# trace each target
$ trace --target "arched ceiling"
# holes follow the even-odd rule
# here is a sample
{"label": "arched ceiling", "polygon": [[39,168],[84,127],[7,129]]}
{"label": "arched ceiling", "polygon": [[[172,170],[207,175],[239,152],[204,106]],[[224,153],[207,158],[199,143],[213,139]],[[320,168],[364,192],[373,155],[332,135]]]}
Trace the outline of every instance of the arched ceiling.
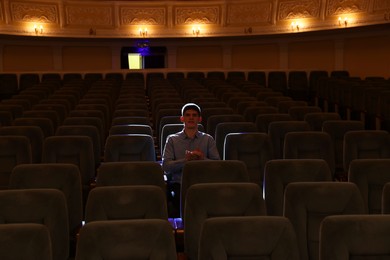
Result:
{"label": "arched ceiling", "polygon": [[390,0],[252,0],[188,1],[112,1],[106,0],[84,1],[50,0],[0,0],[0,34],[7,35],[23,35],[55,37],[110,38],[136,38],[207,37],[261,35],[303,32],[390,23]]}

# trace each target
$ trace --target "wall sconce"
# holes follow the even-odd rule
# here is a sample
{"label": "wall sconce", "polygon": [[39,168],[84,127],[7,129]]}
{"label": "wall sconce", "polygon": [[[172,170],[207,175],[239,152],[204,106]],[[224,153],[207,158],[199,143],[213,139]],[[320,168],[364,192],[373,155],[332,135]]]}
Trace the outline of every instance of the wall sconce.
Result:
{"label": "wall sconce", "polygon": [[299,32],[300,30],[300,24],[298,22],[294,22],[294,20],[291,24],[291,30],[294,31],[295,31]]}
{"label": "wall sconce", "polygon": [[198,36],[200,33],[200,27],[193,27],[192,30],[193,35],[194,35]]}
{"label": "wall sconce", "polygon": [[338,19],[339,26],[345,25],[343,26],[347,27],[348,25],[348,19],[346,16],[343,20],[340,16]]}
{"label": "wall sconce", "polygon": [[35,24],[34,23],[34,28],[35,34],[43,34],[43,27],[41,24],[38,29],[38,26]]}
{"label": "wall sconce", "polygon": [[147,28],[146,28],[141,29],[140,27],[139,31],[139,35],[145,38],[148,34]]}

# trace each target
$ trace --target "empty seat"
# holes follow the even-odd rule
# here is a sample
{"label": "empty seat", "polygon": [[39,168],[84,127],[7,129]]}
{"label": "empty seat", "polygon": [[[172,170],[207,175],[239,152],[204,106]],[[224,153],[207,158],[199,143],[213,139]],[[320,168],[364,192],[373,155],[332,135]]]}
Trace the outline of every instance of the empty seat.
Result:
{"label": "empty seat", "polygon": [[267,215],[274,216],[282,216],[283,214],[284,197],[285,187],[292,182],[304,182],[327,181],[332,181],[332,175],[328,165],[324,160],[320,159],[277,159],[268,161],[265,166],[264,173],[263,192],[267,210]]}
{"label": "empty seat", "polygon": [[150,125],[134,124],[125,124],[121,125],[112,125],[109,131],[109,135],[115,135],[134,134],[143,134],[152,136],[153,135],[153,131]]}
{"label": "empty seat", "polygon": [[251,122],[255,122],[258,115],[265,114],[270,114],[274,113],[274,114],[278,113],[278,109],[272,106],[262,105],[264,106],[257,106],[249,107],[244,111],[243,115],[246,121]]}
{"label": "empty seat", "polygon": [[382,192],[384,187],[387,182],[390,182],[390,159],[357,159],[352,161],[351,161],[348,174],[348,181],[356,184],[361,192],[363,200],[365,204],[366,210],[369,214],[381,214],[382,210]]}
{"label": "empty seat", "polygon": [[235,160],[224,161],[222,160],[210,160],[206,161],[192,161],[188,162],[184,165],[183,170],[181,186],[181,212],[183,217],[185,203],[185,199],[187,192],[188,188],[192,185],[200,183],[213,183],[236,182],[249,182],[249,177],[247,169],[245,163],[241,161]]}
{"label": "empty seat", "polygon": [[31,147],[29,139],[25,136],[12,136],[4,135],[0,137],[0,160],[1,164],[0,177],[0,189],[7,189],[9,184],[9,179],[13,169],[16,165],[23,164],[32,163]]}
{"label": "empty seat", "polygon": [[359,131],[350,131],[345,133],[344,140],[344,170],[347,172],[349,168],[350,162],[355,159],[379,159],[390,158],[390,136],[388,132],[383,130],[363,130]]}
{"label": "empty seat", "polygon": [[303,131],[309,131],[310,127],[308,123],[303,121],[294,121],[290,120],[292,121],[275,121],[270,123],[268,127],[268,134],[271,140],[273,148],[274,154],[273,158],[276,159],[282,159],[284,154],[284,147],[285,135],[290,132]]}
{"label": "empty seat", "polygon": [[390,257],[388,242],[390,239],[390,216],[386,215],[351,215],[347,216],[328,216],[322,221],[320,229],[320,260],[363,259],[361,260],[377,259],[386,259]]}
{"label": "empty seat", "polygon": [[257,115],[255,122],[255,124],[257,128],[258,131],[264,133],[268,133],[269,125],[271,122],[278,121],[291,121],[293,120],[291,116],[288,114],[284,114],[278,113],[276,114],[263,114]]}
{"label": "empty seat", "polygon": [[42,147],[43,147],[44,136],[42,130],[37,126],[7,126],[5,127],[1,127],[0,130],[0,135],[19,136],[23,136],[28,137],[31,148],[31,162],[33,163],[37,163],[41,162]]}
{"label": "empty seat", "polygon": [[99,259],[157,259],[176,260],[177,258],[173,233],[170,224],[167,220],[155,219],[141,219],[137,220],[121,220],[97,221],[88,223],[80,230],[79,241],[77,247],[76,260]]}
{"label": "empty seat", "polygon": [[85,218],[86,224],[93,221],[112,220],[141,219],[167,219],[168,217],[166,200],[164,191],[157,186],[151,185],[130,185],[125,186],[114,186],[96,187],[90,191],[85,209]]}
{"label": "empty seat", "polygon": [[309,113],[317,113],[322,112],[322,109],[320,107],[316,106],[293,106],[288,110],[288,114],[294,119],[292,120],[304,120],[306,115]]}
{"label": "empty seat", "polygon": [[12,123],[12,125],[17,126],[38,126],[42,131],[44,138],[54,135],[54,129],[53,124],[51,120],[47,118],[16,118]]}
{"label": "empty seat", "polygon": [[319,259],[319,247],[320,229],[321,221],[326,217],[332,215],[365,214],[364,204],[359,191],[355,184],[342,182],[298,182],[288,184],[285,191],[284,216],[290,220],[293,226],[297,236],[298,245],[300,253],[300,259],[304,260],[311,259]]}
{"label": "empty seat", "polygon": [[36,223],[24,223],[20,224],[0,224],[0,259],[29,259],[33,258],[43,260],[49,260],[53,259],[51,241],[49,231],[45,225]]}
{"label": "empty seat", "polygon": [[54,189],[22,189],[18,190],[6,190],[0,191],[0,214],[1,224],[9,224],[13,223],[17,224],[26,223],[35,223],[45,225],[49,231],[51,245],[52,247],[52,259],[64,260],[68,259],[69,253],[68,230],[68,219],[67,208],[65,198],[61,191]]}
{"label": "empty seat", "polygon": [[243,161],[246,165],[249,175],[250,181],[256,183],[262,187],[263,182],[264,168],[266,162],[272,159],[273,155],[272,144],[270,139],[267,134],[263,133],[231,133],[226,135],[224,144],[223,157],[224,160],[238,160]]}
{"label": "empty seat", "polygon": [[14,168],[10,177],[9,189],[43,189],[45,188],[61,190],[65,197],[68,211],[69,235],[69,241],[72,248],[70,249],[74,250],[75,240],[83,219],[83,215],[82,193],[80,172],[76,165],[56,163],[49,164],[42,163],[38,164],[23,164],[19,165]]}
{"label": "empty seat", "polygon": [[309,99],[309,86],[308,77],[306,71],[292,71],[288,72],[288,95],[297,100],[303,100],[308,101]]}
{"label": "empty seat", "polygon": [[206,132],[212,136],[214,137],[216,128],[219,123],[232,122],[243,122],[246,120],[245,119],[242,115],[230,114],[226,114],[222,115],[215,115],[209,116],[207,123],[207,127]]}
{"label": "empty seat", "polygon": [[338,113],[326,112],[312,112],[314,113],[309,113],[304,116],[304,120],[309,123],[310,126],[313,131],[322,131],[323,127],[323,123],[326,121],[333,120],[341,120],[341,118],[339,114]]}
{"label": "empty seat", "polygon": [[227,134],[232,133],[258,132],[257,131],[257,129],[253,122],[228,122],[224,123],[221,123],[217,125],[215,133],[215,140],[217,148],[221,159],[223,156],[223,150],[225,138]]}
{"label": "empty seat", "polygon": [[156,161],[156,156],[154,142],[153,138],[149,135],[139,134],[130,134],[126,135],[111,135],[107,137],[104,152],[104,162],[135,161]]}
{"label": "empty seat", "polygon": [[266,256],[269,259],[287,259],[296,260],[300,259],[295,232],[290,222],[286,218],[280,217],[258,216],[244,216],[242,217],[217,217],[206,219],[203,224],[200,236],[199,253],[199,259],[222,259],[226,260],[233,255],[235,258],[248,259],[248,257],[254,259],[261,259]]}
{"label": "empty seat", "polygon": [[146,125],[150,125],[150,118],[148,117],[114,117],[112,120],[112,125],[132,124],[139,124]]}
{"label": "empty seat", "polygon": [[288,85],[287,80],[287,73],[283,71],[270,71],[268,74],[267,86],[273,90],[275,91],[279,91],[283,93],[285,96],[287,93],[287,89]]}
{"label": "empty seat", "polygon": [[332,141],[330,137],[327,133],[323,132],[313,131],[305,131],[301,132],[291,132],[286,134],[284,144],[284,159],[322,159],[326,161],[332,173],[333,177],[335,173],[335,161],[334,150]]}
{"label": "empty seat", "polygon": [[42,162],[47,163],[61,163],[74,164],[79,168],[81,179],[83,193],[83,197],[84,203],[90,188],[91,183],[95,181],[95,164],[93,148],[93,144],[90,138],[86,136],[53,136],[45,139],[43,146]]}
{"label": "empty seat", "polygon": [[151,162],[147,161],[141,162],[136,161],[132,162],[114,162],[104,163],[98,168],[96,182],[96,186],[110,186],[133,185],[154,185],[159,187],[165,191],[166,189],[166,185],[164,181],[164,173],[160,164],[156,162]]}

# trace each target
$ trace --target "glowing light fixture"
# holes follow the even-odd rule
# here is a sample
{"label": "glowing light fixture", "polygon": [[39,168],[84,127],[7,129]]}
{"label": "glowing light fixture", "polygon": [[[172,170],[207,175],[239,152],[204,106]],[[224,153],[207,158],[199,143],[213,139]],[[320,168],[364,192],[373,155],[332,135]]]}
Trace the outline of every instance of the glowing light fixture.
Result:
{"label": "glowing light fixture", "polygon": [[39,35],[37,34],[43,34],[43,25],[41,25],[38,27],[35,23],[34,26],[34,30],[35,34]]}
{"label": "glowing light fixture", "polygon": [[139,30],[139,34],[140,36],[145,38],[146,37],[148,36],[148,32],[147,28],[140,28]]}
{"label": "glowing light fixture", "polygon": [[198,36],[200,33],[200,27],[199,26],[195,27],[195,25],[192,29],[192,31],[193,35]]}
{"label": "glowing light fixture", "polygon": [[339,17],[338,20],[339,26],[345,25],[343,26],[347,27],[348,25],[348,17],[344,17],[344,19],[341,17]]}
{"label": "glowing light fixture", "polygon": [[296,31],[299,32],[301,28],[301,24],[300,26],[299,22],[297,22],[293,21],[291,24],[291,29],[292,31]]}

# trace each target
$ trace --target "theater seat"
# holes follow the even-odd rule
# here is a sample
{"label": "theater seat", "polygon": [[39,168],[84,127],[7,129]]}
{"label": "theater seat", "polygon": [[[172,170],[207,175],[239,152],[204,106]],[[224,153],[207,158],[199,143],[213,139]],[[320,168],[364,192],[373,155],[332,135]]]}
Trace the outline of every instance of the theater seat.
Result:
{"label": "theater seat", "polygon": [[235,259],[285,259],[296,260],[300,259],[295,233],[293,228],[288,219],[281,217],[257,216],[245,216],[243,217],[216,217],[205,220],[202,226],[199,249],[199,259],[218,259],[222,260]]}

